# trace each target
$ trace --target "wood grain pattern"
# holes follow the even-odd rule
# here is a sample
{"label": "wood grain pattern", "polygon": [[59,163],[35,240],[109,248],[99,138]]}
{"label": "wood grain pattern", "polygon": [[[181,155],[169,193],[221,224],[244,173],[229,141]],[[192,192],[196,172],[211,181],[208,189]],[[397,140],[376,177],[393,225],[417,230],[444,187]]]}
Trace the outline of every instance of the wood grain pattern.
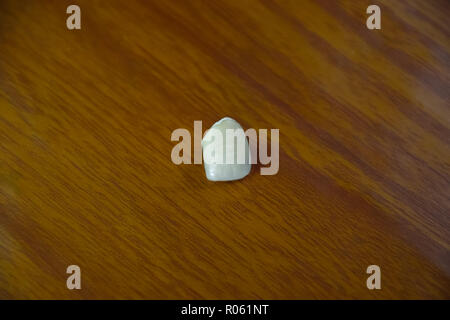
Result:
{"label": "wood grain pattern", "polygon": [[[66,7],[76,1],[10,1],[0,1],[0,298],[7,299],[187,299],[248,299],[353,298],[360,299],[423,298],[450,298],[450,206],[449,91],[450,51],[448,19],[449,1],[392,0],[376,1],[382,11],[382,30],[371,31],[366,28],[366,7],[374,1],[288,0],[237,1],[78,1],[82,14],[82,30],[69,32],[66,27]],[[174,165],[171,161],[171,132],[178,127],[193,130],[193,120],[202,120],[205,129],[224,116],[232,116],[246,128],[280,128],[280,170],[276,176],[261,176],[256,169],[244,180],[231,183],[208,183],[201,165]],[[366,268],[373,263],[382,267],[382,291],[366,289]],[[74,263],[82,269],[82,290],[67,290],[65,268]]]}

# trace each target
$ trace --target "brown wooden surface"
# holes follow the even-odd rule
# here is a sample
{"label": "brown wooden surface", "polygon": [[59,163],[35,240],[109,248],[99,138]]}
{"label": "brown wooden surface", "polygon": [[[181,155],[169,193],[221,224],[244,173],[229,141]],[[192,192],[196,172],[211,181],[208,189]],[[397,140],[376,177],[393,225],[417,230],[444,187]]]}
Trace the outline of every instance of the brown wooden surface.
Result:
{"label": "brown wooden surface", "polygon": [[[450,5],[449,1],[377,1],[382,11],[382,30],[371,31],[366,28],[366,7],[375,1],[294,0],[286,1],[76,1],[82,11],[82,31],[69,31],[66,27],[66,7],[75,1],[10,1],[0,1],[0,298],[149,298],[273,298],[450,298],[449,103],[450,48],[448,20]],[[207,182],[201,165],[174,165],[171,161],[171,132],[178,127],[193,130],[193,120],[203,120],[204,130],[224,116],[234,117],[246,128],[280,128],[280,170],[276,176],[261,176],[256,169],[244,180],[231,183]],[[82,291],[66,289],[66,267],[74,263],[82,267]],[[366,268],[373,263],[382,267],[382,291],[366,289]]]}

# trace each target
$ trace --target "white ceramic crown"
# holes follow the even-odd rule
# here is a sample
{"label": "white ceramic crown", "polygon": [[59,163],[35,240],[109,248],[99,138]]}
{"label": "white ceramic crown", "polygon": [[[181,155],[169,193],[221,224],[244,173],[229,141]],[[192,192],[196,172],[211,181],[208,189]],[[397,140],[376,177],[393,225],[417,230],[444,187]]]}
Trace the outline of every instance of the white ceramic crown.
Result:
{"label": "white ceramic crown", "polygon": [[[245,141],[238,138],[231,141],[227,141],[226,132],[227,129],[237,130],[241,134],[245,134],[240,124],[232,118],[224,117],[213,125],[206,133],[202,141],[202,145],[205,171],[207,179],[213,181],[229,181],[241,179],[248,175],[251,169],[251,162],[248,142],[246,137],[244,136]],[[211,155],[215,155],[215,153],[209,152],[212,150],[222,150],[221,161],[218,162],[213,160]],[[221,133],[222,139],[223,137],[222,143],[216,139],[215,130]],[[244,150],[245,150],[245,157],[240,159],[244,161],[239,161],[239,150]],[[231,153],[229,156],[234,155],[232,163],[226,161],[227,159],[227,153]],[[243,143],[242,148],[240,149],[241,146],[238,141]]]}

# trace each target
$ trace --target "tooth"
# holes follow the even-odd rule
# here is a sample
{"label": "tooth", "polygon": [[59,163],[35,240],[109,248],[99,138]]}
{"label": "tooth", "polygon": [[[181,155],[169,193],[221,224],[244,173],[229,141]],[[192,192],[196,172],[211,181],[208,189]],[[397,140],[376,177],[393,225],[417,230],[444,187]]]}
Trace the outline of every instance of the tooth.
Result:
{"label": "tooth", "polygon": [[[232,118],[226,117],[217,122],[206,132],[202,141],[203,158],[205,171],[207,179],[213,181],[229,181],[241,179],[248,175],[251,169],[251,159],[248,142],[244,132],[240,124]],[[228,135],[234,131],[238,137],[231,139],[230,135],[227,139],[227,129],[230,129]],[[221,134],[222,139],[218,139]]]}

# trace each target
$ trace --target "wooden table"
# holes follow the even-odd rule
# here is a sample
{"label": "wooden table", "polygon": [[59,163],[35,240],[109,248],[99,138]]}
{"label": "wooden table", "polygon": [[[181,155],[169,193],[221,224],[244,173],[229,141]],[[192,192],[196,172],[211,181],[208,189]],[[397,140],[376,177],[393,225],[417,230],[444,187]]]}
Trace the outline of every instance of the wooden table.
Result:
{"label": "wooden table", "polygon": [[[368,1],[295,0],[285,1],[180,1],[76,1],[81,9],[81,30],[66,29],[66,8],[75,1],[10,1],[0,2],[0,299],[285,299],[348,298],[353,299],[450,298],[450,111],[449,104],[450,50],[448,18],[450,11],[449,1],[394,0],[376,1],[381,9],[381,31],[366,28]],[[175,165],[171,160],[171,132],[179,127],[193,131],[194,120],[203,120],[203,131],[224,116],[234,117],[246,128],[280,129],[280,165],[278,175],[260,176],[258,164],[246,179],[230,183],[207,182],[202,165]],[[82,290],[68,290],[66,269],[70,264],[81,267]],[[367,290],[368,265],[381,267],[381,290]]]}

